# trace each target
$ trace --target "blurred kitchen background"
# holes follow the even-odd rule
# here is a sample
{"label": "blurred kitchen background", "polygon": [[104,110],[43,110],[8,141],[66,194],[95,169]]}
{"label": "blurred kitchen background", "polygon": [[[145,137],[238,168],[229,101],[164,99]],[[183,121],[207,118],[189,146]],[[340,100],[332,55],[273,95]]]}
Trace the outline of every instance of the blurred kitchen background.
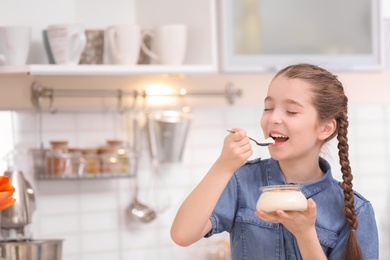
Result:
{"label": "blurred kitchen background", "polygon": [[[341,27],[338,35],[316,35],[317,28],[298,29],[281,18],[294,6],[285,7],[283,1],[246,1],[241,5],[233,1],[198,0],[186,1],[172,0],[154,1],[150,0],[78,1],[18,0],[13,2],[0,0],[0,25],[27,25],[32,28],[31,46],[26,66],[0,66],[0,139],[1,173],[6,170],[10,162],[5,159],[10,152],[16,153],[14,162],[34,188],[36,204],[31,223],[28,227],[33,239],[63,239],[62,256],[63,260],[144,259],[227,259],[229,239],[226,234],[211,237],[184,249],[176,245],[170,240],[169,229],[179,205],[206,173],[219,154],[228,128],[237,127],[245,128],[250,136],[261,140],[260,118],[268,85],[277,69],[296,61],[313,61],[335,72],[343,83],[349,99],[349,133],[350,157],[354,178],[354,188],[371,201],[375,210],[380,236],[380,259],[390,259],[389,191],[390,153],[390,37],[390,1],[345,1],[346,6],[330,1],[320,6],[308,6],[306,11],[335,10],[334,19],[322,21],[330,26],[320,31],[328,33],[336,27]],[[126,24],[137,24],[142,28],[153,29],[156,25],[178,23],[187,25],[187,50],[183,64],[164,65],[143,56],[147,63],[135,65],[119,64],[81,65],[55,65],[50,63],[42,32],[51,24],[63,24],[78,23],[92,29],[106,29],[109,25]],[[50,141],[67,140],[70,147],[88,148],[106,145],[106,140],[122,140],[140,148],[138,170],[122,176],[95,178],[79,176],[69,178],[57,175],[49,176],[36,170],[33,152],[42,149],[50,149]],[[150,151],[144,111],[182,111],[184,107],[192,117],[186,138],[182,161],[160,162],[156,171]],[[127,215],[127,210],[134,197],[135,173],[139,178],[139,200],[156,211],[156,218],[146,224]],[[323,153],[333,166],[334,176],[340,180],[336,143],[332,142]],[[134,138],[134,128],[129,128],[128,118],[140,118],[141,133]],[[331,46],[323,52],[328,37],[336,37],[340,46],[353,45],[346,49]],[[255,147],[253,157],[269,157],[266,147]],[[337,19],[337,10],[345,15],[355,9],[350,19]],[[317,40],[321,48],[307,47],[298,46]],[[355,30],[356,38],[343,37],[343,33]],[[238,48],[235,43],[246,37],[246,46]],[[96,94],[98,90],[110,90],[108,97]],[[283,47],[281,41],[293,46],[298,49]],[[245,14],[252,19],[240,19],[238,14]],[[276,7],[280,9],[267,12],[262,9]],[[278,36],[272,33],[281,30],[285,33]],[[313,20],[317,13],[306,13]],[[354,42],[361,42],[355,51]],[[76,90],[84,90],[83,96]],[[135,100],[131,93],[139,95]],[[264,37],[267,41],[258,41]]]}

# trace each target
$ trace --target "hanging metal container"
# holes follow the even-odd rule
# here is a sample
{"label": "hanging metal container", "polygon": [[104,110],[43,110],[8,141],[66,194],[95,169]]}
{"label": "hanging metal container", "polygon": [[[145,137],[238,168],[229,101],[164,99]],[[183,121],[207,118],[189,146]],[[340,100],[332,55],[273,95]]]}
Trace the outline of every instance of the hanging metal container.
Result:
{"label": "hanging metal container", "polygon": [[192,118],[192,114],[178,111],[159,111],[157,112],[152,112],[148,114],[147,125],[147,131],[151,156],[153,159],[157,159],[161,163],[181,162],[189,129]]}

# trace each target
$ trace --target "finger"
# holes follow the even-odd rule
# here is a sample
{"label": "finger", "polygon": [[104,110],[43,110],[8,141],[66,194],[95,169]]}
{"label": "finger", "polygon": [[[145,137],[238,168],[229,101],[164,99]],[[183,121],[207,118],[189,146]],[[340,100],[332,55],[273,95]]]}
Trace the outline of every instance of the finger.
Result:
{"label": "finger", "polygon": [[309,198],[307,201],[307,205],[308,209],[307,210],[310,216],[311,215],[316,215],[316,204],[312,198]]}
{"label": "finger", "polygon": [[255,215],[264,221],[275,223],[279,223],[278,219],[275,214],[270,214],[263,211],[255,211]]}
{"label": "finger", "polygon": [[284,211],[280,209],[278,209],[277,208],[276,213],[279,217],[286,219],[290,219],[291,218],[290,215],[289,215]]}
{"label": "finger", "polygon": [[242,138],[246,137],[246,130],[244,129],[237,128],[233,128],[230,132],[229,130],[230,134],[228,134],[232,137],[234,141],[238,141],[244,139]]}

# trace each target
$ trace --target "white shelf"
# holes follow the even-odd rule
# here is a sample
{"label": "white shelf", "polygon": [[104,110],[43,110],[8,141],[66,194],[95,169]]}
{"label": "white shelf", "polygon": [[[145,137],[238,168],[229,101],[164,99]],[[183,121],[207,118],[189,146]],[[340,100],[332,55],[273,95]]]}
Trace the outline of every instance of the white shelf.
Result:
{"label": "white shelf", "polygon": [[43,64],[43,65],[10,66],[0,67],[0,75],[17,74],[51,76],[110,76],[156,74],[207,74],[216,73],[218,69],[210,65],[193,65],[173,66],[151,65],[122,66],[120,65],[47,65]]}

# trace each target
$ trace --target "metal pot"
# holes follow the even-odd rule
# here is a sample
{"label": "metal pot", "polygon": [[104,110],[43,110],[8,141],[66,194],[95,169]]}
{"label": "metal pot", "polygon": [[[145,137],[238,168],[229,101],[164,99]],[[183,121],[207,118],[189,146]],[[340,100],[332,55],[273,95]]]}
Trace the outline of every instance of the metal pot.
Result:
{"label": "metal pot", "polygon": [[62,260],[62,239],[53,239],[51,240],[37,240],[15,241],[0,241],[0,256],[8,260]]}

